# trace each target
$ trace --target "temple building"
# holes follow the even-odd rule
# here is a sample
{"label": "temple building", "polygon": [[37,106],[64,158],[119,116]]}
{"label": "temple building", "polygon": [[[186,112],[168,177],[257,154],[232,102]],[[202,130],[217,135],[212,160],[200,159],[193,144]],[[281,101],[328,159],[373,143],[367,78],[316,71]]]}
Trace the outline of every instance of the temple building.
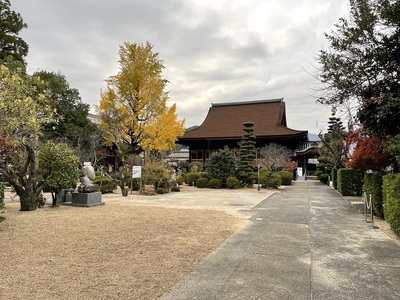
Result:
{"label": "temple building", "polygon": [[[295,130],[287,127],[286,112],[285,103],[282,98],[266,100],[237,102],[225,103],[213,103],[204,121],[199,127],[186,131],[184,135],[178,138],[178,143],[189,147],[189,162],[195,161],[206,162],[212,152],[227,146],[232,149],[238,148],[243,135],[244,122],[254,122],[254,134],[256,137],[256,147],[259,148],[271,143],[275,143],[280,144],[292,150],[294,159],[301,161],[302,166],[306,171],[309,155],[312,159],[316,157],[316,152],[311,149],[305,149],[309,144],[307,131]],[[296,158],[296,150],[300,147],[304,156]]]}

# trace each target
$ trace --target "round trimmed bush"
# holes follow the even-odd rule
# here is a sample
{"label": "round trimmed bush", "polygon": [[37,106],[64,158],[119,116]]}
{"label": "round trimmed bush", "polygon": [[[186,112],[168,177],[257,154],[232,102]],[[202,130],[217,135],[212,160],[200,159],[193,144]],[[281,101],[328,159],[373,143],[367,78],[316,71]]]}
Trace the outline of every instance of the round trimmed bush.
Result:
{"label": "round trimmed bush", "polygon": [[196,182],[196,187],[200,188],[204,188],[208,186],[208,179],[203,177],[199,178]]}
{"label": "round trimmed bush", "polygon": [[164,189],[160,187],[158,189],[157,187],[156,193],[159,194],[164,194]]}
{"label": "round trimmed bush", "polygon": [[171,187],[171,192],[180,192],[180,188],[178,186],[175,186]]}
{"label": "round trimmed bush", "polygon": [[184,178],[183,177],[178,175],[176,178],[176,183],[177,181],[178,185],[183,185],[184,181]]}
{"label": "round trimmed bush", "polygon": [[240,184],[239,180],[235,177],[228,177],[226,181],[226,186],[231,189],[239,188]]}
{"label": "round trimmed bush", "polygon": [[222,187],[222,180],[217,178],[212,178],[209,182],[209,186],[210,188],[219,189]]}
{"label": "round trimmed bush", "polygon": [[282,185],[290,185],[292,184],[292,180],[293,176],[291,172],[285,171],[280,172],[279,174],[281,178]]}
{"label": "round trimmed bush", "polygon": [[192,186],[196,184],[197,180],[201,177],[199,172],[190,172],[192,173],[187,173],[186,176],[186,181],[185,181],[188,185]]}
{"label": "round trimmed bush", "polygon": [[210,179],[209,178],[208,172],[199,172],[201,177],[206,178]]}
{"label": "round trimmed bush", "polygon": [[268,186],[273,188],[277,188],[281,186],[282,183],[280,175],[276,173],[272,173],[268,180]]}
{"label": "round trimmed bush", "polygon": [[200,162],[196,161],[189,163],[189,171],[192,172],[199,172],[203,170],[203,164]]}

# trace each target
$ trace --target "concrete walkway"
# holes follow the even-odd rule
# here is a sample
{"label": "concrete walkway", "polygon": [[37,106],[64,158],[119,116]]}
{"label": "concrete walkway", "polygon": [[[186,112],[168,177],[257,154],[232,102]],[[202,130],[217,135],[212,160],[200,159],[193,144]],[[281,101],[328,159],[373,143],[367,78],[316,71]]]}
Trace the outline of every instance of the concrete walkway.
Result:
{"label": "concrete walkway", "polygon": [[263,201],[253,209],[254,213],[248,225],[229,239],[171,289],[168,293],[161,297],[162,300],[175,299],[217,300],[230,299],[336,299],[370,299],[377,300],[400,299],[400,245],[392,240],[379,229],[371,229],[369,224],[364,222],[364,216],[331,188],[314,181],[297,181],[294,185],[286,188],[282,193],[278,193]]}

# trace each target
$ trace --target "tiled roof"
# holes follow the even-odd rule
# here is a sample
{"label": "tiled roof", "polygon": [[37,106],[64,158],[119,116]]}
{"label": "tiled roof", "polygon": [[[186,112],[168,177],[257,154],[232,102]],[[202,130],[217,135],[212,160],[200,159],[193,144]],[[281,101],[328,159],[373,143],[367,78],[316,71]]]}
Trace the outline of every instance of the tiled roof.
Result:
{"label": "tiled roof", "polygon": [[282,97],[279,99],[253,101],[248,101],[228,103],[218,103],[212,104],[207,116],[201,126],[193,130],[186,132],[183,137],[178,139],[182,141],[186,140],[210,138],[213,139],[240,139],[243,135],[243,122],[254,122],[254,133],[257,138],[292,137],[307,136],[307,131],[294,130],[286,127],[286,119],[285,104]]}

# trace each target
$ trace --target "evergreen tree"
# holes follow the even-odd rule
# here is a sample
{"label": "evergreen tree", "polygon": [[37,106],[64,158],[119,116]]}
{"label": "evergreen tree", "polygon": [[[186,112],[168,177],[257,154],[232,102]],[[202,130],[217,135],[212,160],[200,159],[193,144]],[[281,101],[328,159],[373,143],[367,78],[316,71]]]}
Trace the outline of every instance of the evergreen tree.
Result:
{"label": "evergreen tree", "polygon": [[9,0],[0,0],[0,65],[2,64],[13,70],[17,68],[22,68],[25,72],[26,64],[24,59],[28,53],[28,45],[22,38],[18,36],[21,30],[27,27],[22,18],[20,14],[15,12],[11,10],[11,5]]}
{"label": "evergreen tree", "polygon": [[238,170],[239,168],[238,176],[240,180],[247,184],[251,184],[252,180],[251,176],[253,172],[253,162],[256,157],[256,140],[255,142],[256,136],[253,134],[254,130],[254,122],[244,122],[243,124],[244,128],[243,129],[244,133],[242,137],[239,152],[239,163]]}
{"label": "evergreen tree", "polygon": [[237,164],[234,155],[230,149],[226,145],[224,148],[212,153],[206,165],[206,169],[210,178],[217,178],[221,180],[224,185],[228,177],[235,176],[237,169]]}
{"label": "evergreen tree", "polygon": [[335,112],[333,112],[332,117],[329,118],[329,122],[328,132],[324,134],[320,133],[319,136],[323,144],[321,150],[321,154],[331,163],[333,167],[339,168],[343,167],[345,163],[348,159],[348,146],[346,142],[347,133],[340,118],[335,117]]}

